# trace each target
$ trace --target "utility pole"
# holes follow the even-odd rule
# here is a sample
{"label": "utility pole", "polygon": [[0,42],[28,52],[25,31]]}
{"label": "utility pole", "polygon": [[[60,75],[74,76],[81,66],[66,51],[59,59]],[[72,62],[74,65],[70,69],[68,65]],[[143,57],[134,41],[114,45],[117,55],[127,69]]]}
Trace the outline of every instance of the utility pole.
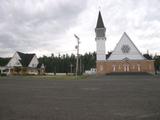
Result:
{"label": "utility pole", "polygon": [[80,57],[80,61],[79,59],[80,63],[79,67],[80,69],[80,76],[82,73],[82,68],[81,63],[82,65],[81,55]]}
{"label": "utility pole", "polygon": [[80,40],[78,36],[75,34],[74,35],[77,40],[77,44],[75,48],[77,49],[77,54],[76,67],[76,80],[77,78],[78,72],[79,68],[78,70],[79,62],[79,47],[80,41],[78,40]]}

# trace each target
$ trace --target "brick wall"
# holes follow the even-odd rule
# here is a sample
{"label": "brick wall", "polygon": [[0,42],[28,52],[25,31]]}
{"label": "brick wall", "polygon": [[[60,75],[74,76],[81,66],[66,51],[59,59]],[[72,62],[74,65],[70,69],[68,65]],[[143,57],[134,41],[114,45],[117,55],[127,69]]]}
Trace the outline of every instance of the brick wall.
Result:
{"label": "brick wall", "polygon": [[106,61],[98,61],[96,62],[97,68],[97,74],[105,74],[115,72],[140,72],[155,73],[154,62],[155,61],[149,60],[128,60],[124,61],[114,60],[108,60]]}

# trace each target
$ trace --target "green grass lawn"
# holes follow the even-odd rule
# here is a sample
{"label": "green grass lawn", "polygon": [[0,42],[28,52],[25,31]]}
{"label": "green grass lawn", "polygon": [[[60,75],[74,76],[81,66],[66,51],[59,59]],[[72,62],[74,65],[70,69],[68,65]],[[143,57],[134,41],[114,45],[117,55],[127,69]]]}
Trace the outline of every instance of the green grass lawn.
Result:
{"label": "green grass lawn", "polygon": [[29,76],[27,77],[41,78],[42,79],[43,78],[45,80],[79,80],[86,79],[89,77],[87,76],[83,76],[85,75],[79,76],[78,75],[76,79],[76,76],[68,75],[69,76],[62,75],[58,75],[56,76]]}
{"label": "green grass lawn", "polygon": [[4,77],[0,76],[0,80],[2,80],[8,78],[12,78],[10,79],[15,78],[16,78],[16,77],[23,80],[23,79],[27,80],[26,79],[30,80],[28,79],[32,79],[35,80],[33,79],[38,80],[85,80],[89,77],[85,75],[77,76],[77,79],[76,76],[70,75],[65,75],[67,76],[63,75],[49,76],[44,76],[46,75],[42,76],[36,75],[38,76],[2,76]]}

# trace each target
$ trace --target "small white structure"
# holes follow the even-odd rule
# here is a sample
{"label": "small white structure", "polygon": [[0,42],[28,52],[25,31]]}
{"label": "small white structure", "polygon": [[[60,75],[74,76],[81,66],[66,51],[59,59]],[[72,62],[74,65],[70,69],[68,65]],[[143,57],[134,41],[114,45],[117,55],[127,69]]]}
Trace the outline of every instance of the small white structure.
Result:
{"label": "small white structure", "polygon": [[85,73],[87,75],[92,75],[96,74],[96,68],[91,68],[90,70],[86,70]]}
{"label": "small white structure", "polygon": [[4,67],[0,66],[0,72],[1,74],[5,72],[4,71],[7,69],[5,68],[7,67],[3,66]]}

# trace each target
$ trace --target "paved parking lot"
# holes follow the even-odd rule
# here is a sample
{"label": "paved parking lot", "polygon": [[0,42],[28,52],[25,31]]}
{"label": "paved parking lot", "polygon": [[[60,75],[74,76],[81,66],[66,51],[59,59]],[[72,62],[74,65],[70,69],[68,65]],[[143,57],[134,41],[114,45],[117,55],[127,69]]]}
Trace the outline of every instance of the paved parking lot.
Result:
{"label": "paved parking lot", "polygon": [[160,77],[155,76],[143,75],[110,75],[108,76],[100,76],[102,77],[94,76],[87,80],[44,80],[39,78],[15,77],[8,77],[0,78],[0,120],[160,120]]}

